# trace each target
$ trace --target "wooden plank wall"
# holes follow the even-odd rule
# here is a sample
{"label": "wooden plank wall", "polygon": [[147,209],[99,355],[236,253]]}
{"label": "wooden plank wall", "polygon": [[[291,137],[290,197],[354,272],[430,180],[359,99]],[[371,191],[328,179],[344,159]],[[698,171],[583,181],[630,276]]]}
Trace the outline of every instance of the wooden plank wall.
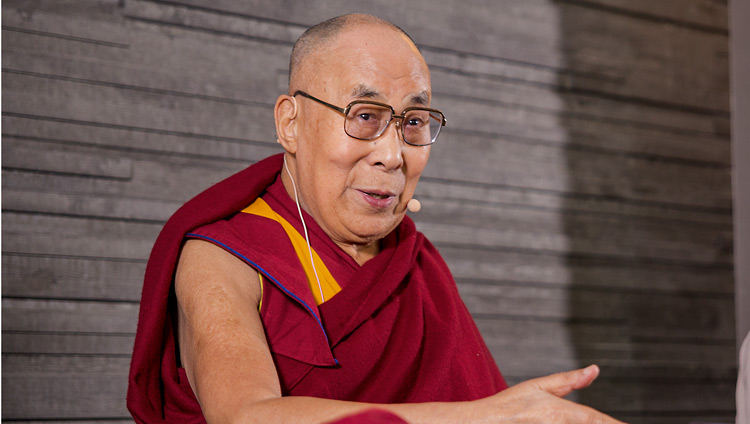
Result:
{"label": "wooden plank wall", "polygon": [[286,90],[287,60],[293,40],[309,25],[350,10],[377,14],[405,28],[420,45],[433,73],[434,106],[445,111],[449,124],[417,189],[424,208],[414,219],[444,255],[502,371],[511,383],[596,362],[603,368],[600,381],[574,398],[631,422],[662,424],[696,421],[733,422],[734,411],[735,353],[729,134],[727,5],[717,0],[507,0],[256,2],[224,0],[5,0],[2,5],[2,330],[2,416],[5,421],[128,422],[124,398],[143,270],[153,240],[170,213],[191,196],[245,166],[279,150],[274,141],[272,106],[277,95]]}

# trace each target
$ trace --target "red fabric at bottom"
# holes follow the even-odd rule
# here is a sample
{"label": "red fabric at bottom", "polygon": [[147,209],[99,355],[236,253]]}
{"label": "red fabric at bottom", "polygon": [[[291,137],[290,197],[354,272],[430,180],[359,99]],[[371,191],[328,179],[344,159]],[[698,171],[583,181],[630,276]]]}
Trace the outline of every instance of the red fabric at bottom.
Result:
{"label": "red fabric at bottom", "polygon": [[409,423],[397,415],[387,411],[373,409],[365,411],[328,423],[331,424],[407,424]]}

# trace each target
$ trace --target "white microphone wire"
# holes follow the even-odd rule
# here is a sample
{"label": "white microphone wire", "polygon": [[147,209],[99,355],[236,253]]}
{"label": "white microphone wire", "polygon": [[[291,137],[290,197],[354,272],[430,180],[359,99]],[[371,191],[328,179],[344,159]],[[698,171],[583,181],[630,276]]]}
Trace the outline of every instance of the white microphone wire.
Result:
{"label": "white microphone wire", "polygon": [[322,286],[319,279],[315,266],[305,221],[299,203],[297,191],[294,179],[291,174],[287,166],[286,157],[284,157],[284,167],[292,183],[295,196],[295,201],[303,228],[305,240],[307,244],[309,254],[311,263],[316,279],[319,288],[319,292],[321,297],[321,304],[325,302],[325,298],[323,294]]}

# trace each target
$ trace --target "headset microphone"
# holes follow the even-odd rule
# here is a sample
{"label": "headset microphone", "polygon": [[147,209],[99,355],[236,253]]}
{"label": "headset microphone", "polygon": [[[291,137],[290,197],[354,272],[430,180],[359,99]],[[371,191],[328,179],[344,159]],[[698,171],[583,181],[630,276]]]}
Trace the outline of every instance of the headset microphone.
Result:
{"label": "headset microphone", "polygon": [[407,204],[407,208],[409,212],[416,213],[420,211],[421,209],[421,204],[417,199],[413,198],[409,200]]}

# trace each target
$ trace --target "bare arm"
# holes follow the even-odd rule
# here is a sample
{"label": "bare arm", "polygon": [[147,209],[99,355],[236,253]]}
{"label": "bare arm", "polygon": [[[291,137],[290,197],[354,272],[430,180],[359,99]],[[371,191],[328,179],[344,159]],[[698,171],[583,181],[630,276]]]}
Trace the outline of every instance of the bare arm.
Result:
{"label": "bare arm", "polygon": [[178,303],[178,320],[181,359],[191,386],[209,423],[294,422],[325,422],[376,406],[394,412],[410,422],[451,423],[461,422],[494,423],[620,423],[594,410],[559,398],[570,392],[587,386],[597,377],[598,369],[594,367],[527,381],[488,398],[468,402],[375,405],[307,397],[282,397],[278,377],[267,343],[258,311],[261,293],[257,272],[229,253],[207,242],[192,239],[183,247],[176,274],[175,285]]}

